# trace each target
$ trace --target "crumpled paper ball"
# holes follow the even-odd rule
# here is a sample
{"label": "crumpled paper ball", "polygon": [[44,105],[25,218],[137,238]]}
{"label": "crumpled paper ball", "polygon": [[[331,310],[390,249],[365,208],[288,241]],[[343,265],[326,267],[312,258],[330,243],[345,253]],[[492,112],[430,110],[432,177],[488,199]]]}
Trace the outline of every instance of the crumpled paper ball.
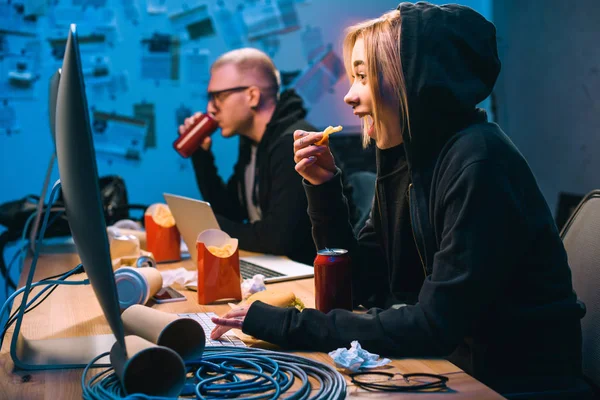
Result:
{"label": "crumpled paper ball", "polygon": [[266,290],[266,287],[264,282],[265,276],[261,274],[255,274],[252,278],[244,280],[241,285],[242,297],[243,299],[247,299],[251,295],[258,292]]}
{"label": "crumpled paper ball", "polygon": [[379,355],[371,353],[361,348],[361,346],[358,341],[352,341],[350,349],[343,348],[339,348],[328,353],[338,367],[347,369],[353,372],[355,372],[363,368],[376,368],[387,364],[391,362],[391,360],[386,358],[379,359]]}

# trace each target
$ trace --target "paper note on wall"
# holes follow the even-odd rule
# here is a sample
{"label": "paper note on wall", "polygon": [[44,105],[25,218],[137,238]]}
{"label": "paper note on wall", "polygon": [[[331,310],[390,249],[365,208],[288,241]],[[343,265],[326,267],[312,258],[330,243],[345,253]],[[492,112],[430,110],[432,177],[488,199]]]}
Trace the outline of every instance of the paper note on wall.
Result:
{"label": "paper note on wall", "polygon": [[201,4],[192,8],[185,7],[170,14],[169,19],[174,31],[175,32],[181,35],[183,40],[188,39],[194,40],[202,37],[213,36],[215,32],[211,18],[208,12],[208,8],[206,4]]}
{"label": "paper note on wall", "polygon": [[156,15],[163,14],[167,12],[167,1],[165,0],[147,0],[147,13],[151,15]]}
{"label": "paper note on wall", "polygon": [[149,79],[158,81],[163,80],[179,80],[180,44],[178,38],[173,38],[168,34],[164,34],[154,33],[151,38],[142,40],[143,51],[140,62],[142,79]]}
{"label": "paper note on wall", "polygon": [[244,38],[246,34],[246,29],[242,14],[244,9],[243,5],[239,5],[234,14],[226,7],[222,1],[219,1],[217,5],[213,10],[213,22],[219,35],[224,41],[229,50],[244,47]]}
{"label": "paper note on wall", "polygon": [[145,120],[117,114],[95,111],[94,110],[93,115],[92,130],[96,152],[98,156],[110,161],[117,160],[140,161],[144,147],[144,143],[148,126]]}
{"label": "paper note on wall", "polygon": [[8,100],[4,99],[0,104],[0,134],[10,135],[20,132],[20,128],[17,119],[15,109],[9,104]]}
{"label": "paper note on wall", "polygon": [[124,11],[125,18],[133,24],[136,25],[140,22],[140,14],[138,2],[137,0],[120,0],[119,2],[121,3]]}
{"label": "paper note on wall", "polygon": [[185,71],[184,78],[188,83],[194,83],[206,85],[209,79],[209,60],[210,52],[205,49],[192,48],[186,50],[183,56],[183,63]]}
{"label": "paper note on wall", "polygon": [[82,69],[86,85],[97,92],[102,91],[109,85],[110,85],[112,80],[110,60],[108,56],[103,54],[91,54],[87,55],[81,54]]}
{"label": "paper note on wall", "polygon": [[141,103],[137,103],[133,105],[134,116],[139,119],[146,121],[147,125],[147,133],[145,137],[144,144],[144,149],[151,148],[156,148],[157,142],[155,126],[155,106],[151,103],[143,102]]}
{"label": "paper note on wall", "polygon": [[121,95],[127,93],[129,90],[129,76],[128,71],[122,71],[113,75],[110,82],[108,86],[107,85],[108,92],[112,99],[116,99]]}
{"label": "paper note on wall", "polygon": [[259,46],[269,57],[274,58],[278,52],[280,48],[281,43],[279,37],[275,35],[265,36],[258,40]]}
{"label": "paper note on wall", "polygon": [[339,57],[334,53],[330,45],[328,50],[323,54],[299,76],[293,86],[301,97],[309,103],[317,103],[324,93],[332,89],[337,82],[344,74],[344,68],[343,63]]}
{"label": "paper note on wall", "polygon": [[287,33],[299,29],[299,23],[293,0],[279,0],[273,3],[257,4],[250,4],[243,9],[242,14],[243,20],[247,30],[247,36],[249,40],[255,40],[270,35]]}
{"label": "paper note on wall", "polygon": [[[91,55],[105,54],[106,50],[106,38],[103,34],[95,33],[87,35],[82,35],[78,34],[78,42],[81,55],[83,59]],[[51,65],[52,69],[60,68],[62,65],[66,43],[66,30],[60,34],[55,36],[49,35],[47,39],[50,45],[52,60],[53,60]]]}
{"label": "paper note on wall", "polygon": [[111,8],[106,8],[87,8],[83,15],[83,20],[86,23],[78,25],[78,34],[83,35],[99,34],[104,36],[107,43],[112,46],[119,40],[119,34],[115,11]]}
{"label": "paper note on wall", "polygon": [[308,24],[301,36],[301,39],[303,51],[306,61],[311,62],[320,54],[325,50],[325,46],[323,41],[321,29],[318,27],[312,27]]}
{"label": "paper note on wall", "polygon": [[23,0],[24,12],[24,16],[29,17],[36,16],[34,17],[45,15],[47,11],[47,0]]}
{"label": "paper note on wall", "polygon": [[24,4],[20,3],[13,3],[10,1],[5,0],[0,3],[0,32],[10,33],[12,34],[24,36],[35,36],[37,32],[37,24],[35,18],[26,17]]}
{"label": "paper note on wall", "polygon": [[40,75],[39,55],[32,52],[37,47],[20,44],[22,45],[13,46],[15,52],[5,52],[0,59],[0,95],[2,98],[17,99],[33,99],[36,95],[35,91],[36,85]]}

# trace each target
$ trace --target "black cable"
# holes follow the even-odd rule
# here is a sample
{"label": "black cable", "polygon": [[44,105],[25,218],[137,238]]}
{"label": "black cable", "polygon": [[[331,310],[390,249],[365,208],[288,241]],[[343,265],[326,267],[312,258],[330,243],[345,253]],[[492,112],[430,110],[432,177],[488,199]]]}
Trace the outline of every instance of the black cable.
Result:
{"label": "black cable", "polygon": [[[79,274],[84,272],[83,264],[79,264],[79,265],[70,271],[66,272],[67,273],[58,274],[44,278],[40,282],[51,280],[66,275],[70,276]],[[9,317],[6,323],[1,334],[0,338],[3,338],[6,334],[11,325],[17,320],[17,315],[19,310],[17,309]],[[36,303],[31,306],[24,311],[24,315],[25,314],[31,311],[40,305],[44,301],[48,298],[51,293],[60,285],[56,284],[50,289],[48,293]],[[63,278],[59,280],[64,280]]]}
{"label": "black cable", "polygon": [[[17,284],[10,275],[10,265],[8,269],[4,261],[4,250],[7,244],[13,240],[14,234],[9,231],[7,231],[0,234],[0,274],[4,277],[5,281],[5,287],[6,297],[8,297],[8,290],[12,289],[16,290]],[[57,210],[49,221],[48,228],[52,226],[57,219],[62,216],[66,212],[63,210]],[[23,229],[29,229],[29,224],[27,221]],[[28,232],[22,232],[18,235],[24,237],[24,233],[26,234]],[[23,249],[20,249],[16,251],[18,253]],[[45,207],[42,211],[46,212]],[[31,214],[28,220],[32,218]],[[35,237],[34,240],[38,240]]]}
{"label": "black cable", "polygon": [[[40,305],[43,301],[47,299],[47,297],[59,286],[57,285],[53,285],[53,286],[46,295],[35,304],[29,308],[24,311],[24,315],[25,314],[31,311]],[[2,336],[4,336],[11,325],[15,322],[17,318],[18,310],[17,310],[10,316],[6,323],[3,331],[2,332]]]}

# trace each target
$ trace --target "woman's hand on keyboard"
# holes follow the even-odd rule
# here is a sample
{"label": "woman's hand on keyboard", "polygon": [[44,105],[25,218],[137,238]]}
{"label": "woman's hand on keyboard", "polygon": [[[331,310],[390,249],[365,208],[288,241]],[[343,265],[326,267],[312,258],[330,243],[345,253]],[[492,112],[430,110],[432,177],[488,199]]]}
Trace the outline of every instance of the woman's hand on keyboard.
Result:
{"label": "woman's hand on keyboard", "polygon": [[236,329],[241,329],[243,324],[244,319],[247,313],[250,306],[249,305],[245,305],[233,309],[220,318],[216,317],[211,318],[212,322],[218,326],[211,332],[211,339],[215,340],[219,338],[228,331],[233,328]]}

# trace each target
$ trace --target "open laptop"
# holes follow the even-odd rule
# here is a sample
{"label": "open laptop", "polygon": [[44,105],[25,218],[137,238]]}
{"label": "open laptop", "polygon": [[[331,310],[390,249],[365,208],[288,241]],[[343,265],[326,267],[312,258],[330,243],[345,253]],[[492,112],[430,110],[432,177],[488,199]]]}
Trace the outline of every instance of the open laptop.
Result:
{"label": "open laptop", "polygon": [[[198,234],[207,229],[220,229],[219,225],[210,204],[206,202],[172,194],[164,193],[164,197],[172,213],[179,231],[187,247],[193,262],[197,263],[197,254],[196,243]],[[313,277],[314,273],[313,267],[293,261],[284,256],[264,255],[240,257],[240,271],[243,278],[248,279],[257,274],[265,275],[265,283],[269,283]]]}

